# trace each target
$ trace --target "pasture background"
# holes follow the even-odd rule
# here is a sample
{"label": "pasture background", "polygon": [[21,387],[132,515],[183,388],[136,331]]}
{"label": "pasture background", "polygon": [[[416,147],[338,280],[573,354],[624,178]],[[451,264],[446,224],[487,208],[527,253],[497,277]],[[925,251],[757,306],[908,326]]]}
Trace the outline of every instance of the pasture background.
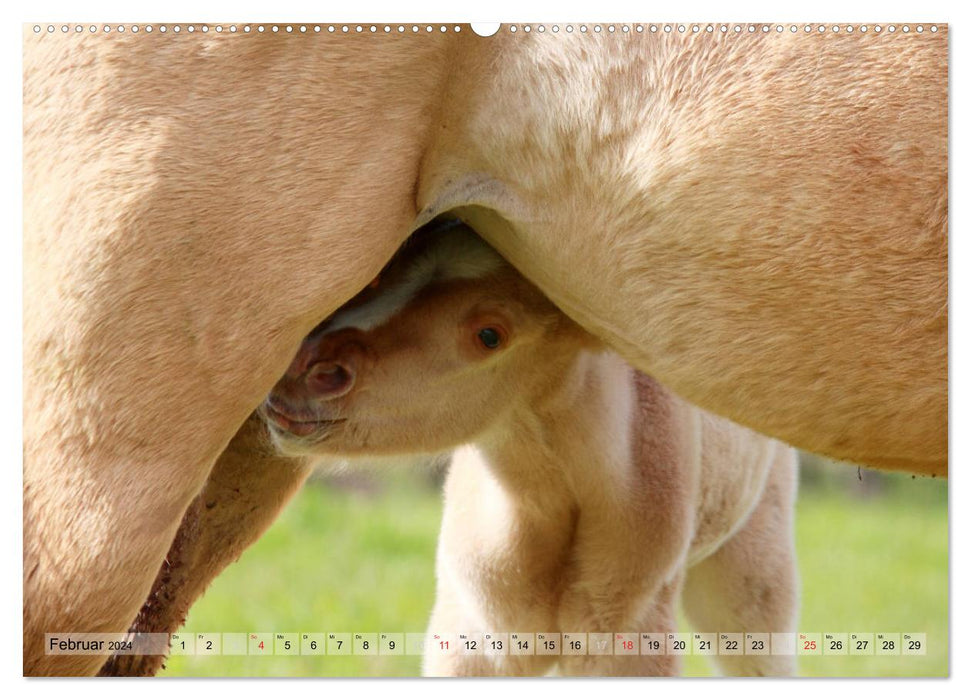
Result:
{"label": "pasture background", "polygon": [[[264,537],[221,575],[191,611],[183,632],[424,632],[434,596],[434,558],[441,508],[438,477],[429,471],[381,471],[312,479]],[[947,481],[862,470],[803,454],[797,517],[797,545],[802,585],[800,632],[927,632],[927,656],[841,656],[799,657],[798,668],[802,676],[943,676],[949,674]],[[412,676],[420,673],[420,657],[196,657],[170,657],[162,676]],[[685,676],[715,675],[704,658],[687,657]]]}

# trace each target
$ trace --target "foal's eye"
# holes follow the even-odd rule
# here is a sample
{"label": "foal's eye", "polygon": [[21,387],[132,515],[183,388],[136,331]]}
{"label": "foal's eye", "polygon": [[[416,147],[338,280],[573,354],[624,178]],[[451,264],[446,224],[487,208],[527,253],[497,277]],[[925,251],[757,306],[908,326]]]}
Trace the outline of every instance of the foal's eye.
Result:
{"label": "foal's eye", "polygon": [[495,349],[499,347],[502,342],[502,333],[497,328],[487,327],[479,330],[477,334],[477,338],[482,346],[487,349]]}

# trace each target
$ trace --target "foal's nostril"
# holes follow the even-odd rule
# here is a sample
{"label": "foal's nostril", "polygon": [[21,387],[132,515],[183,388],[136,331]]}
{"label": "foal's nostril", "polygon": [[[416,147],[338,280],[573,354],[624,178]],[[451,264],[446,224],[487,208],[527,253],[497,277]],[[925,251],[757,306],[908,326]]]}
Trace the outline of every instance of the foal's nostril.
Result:
{"label": "foal's nostril", "polygon": [[354,375],[350,369],[342,365],[332,362],[321,362],[312,366],[307,373],[306,381],[308,389],[317,397],[328,398],[336,398],[347,393],[353,385]]}

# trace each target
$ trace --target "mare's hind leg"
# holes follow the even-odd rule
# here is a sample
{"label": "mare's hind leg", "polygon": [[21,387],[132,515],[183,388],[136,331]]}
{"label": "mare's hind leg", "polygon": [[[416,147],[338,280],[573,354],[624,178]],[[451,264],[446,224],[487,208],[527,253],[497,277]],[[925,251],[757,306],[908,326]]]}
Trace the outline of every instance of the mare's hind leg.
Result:
{"label": "mare's hind leg", "polygon": [[[254,414],[244,424],[217,461],[205,486],[187,510],[164,563],[156,578],[151,592],[130,629],[134,632],[171,634],[181,627],[191,606],[204,592],[213,579],[261,536],[304,482],[310,470],[306,460],[279,456],[269,442],[263,421]],[[148,676],[156,674],[164,662],[164,656],[111,656],[99,672],[100,676]]]}

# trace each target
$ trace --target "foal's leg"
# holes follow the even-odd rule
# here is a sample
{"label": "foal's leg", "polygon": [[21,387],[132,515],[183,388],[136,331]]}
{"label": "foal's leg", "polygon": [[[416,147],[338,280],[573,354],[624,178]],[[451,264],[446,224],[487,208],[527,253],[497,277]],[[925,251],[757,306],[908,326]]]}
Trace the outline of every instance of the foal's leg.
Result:
{"label": "foal's leg", "polygon": [[[173,633],[182,625],[191,606],[203,593],[211,581],[260,537],[303,483],[310,471],[306,461],[279,456],[269,443],[262,420],[254,415],[249,418],[219,458],[205,486],[187,510],[167,556],[156,578],[151,592],[131,627],[132,632],[151,633]],[[166,657],[154,656],[114,656],[107,661],[98,674],[104,676],[147,676],[156,674]]]}
{"label": "foal's leg", "polygon": [[[589,644],[586,656],[560,656],[560,674],[568,676],[674,676],[680,672],[680,657],[661,653],[657,655],[619,655],[615,653],[604,655],[590,655]],[[647,610],[632,623],[626,624],[627,629],[602,630],[612,632],[669,632],[677,630],[676,611],[682,576],[678,575],[675,580],[665,584],[661,587]],[[599,630],[583,630],[578,627],[577,631],[595,632]]]}
{"label": "foal's leg", "polygon": [[[559,657],[536,654],[534,648],[531,655],[514,655],[511,648],[503,655],[462,655],[460,649],[454,649],[448,654],[443,654],[440,648],[427,646],[434,640],[427,639],[421,675],[435,677],[474,676],[542,676],[552,668]],[[483,629],[485,616],[481,609],[472,610],[468,592],[464,595],[458,591],[458,585],[439,574],[435,602],[429,625],[429,633],[489,632]],[[551,611],[527,606],[521,609],[521,614],[507,609],[506,619],[516,620],[516,627],[498,622],[489,625],[495,632],[514,632],[518,629],[527,632],[543,631],[553,628]],[[502,601],[489,601],[501,605]]]}
{"label": "foal's leg", "polygon": [[[794,550],[793,511],[796,483],[796,459],[793,451],[785,450],[771,468],[761,500],[743,527],[714,553],[689,569],[684,589],[683,602],[686,614],[696,630],[706,632],[791,632],[795,630],[798,607],[798,577]],[[795,656],[734,656],[718,655],[716,663],[726,675],[739,676],[792,675],[795,671]]]}

